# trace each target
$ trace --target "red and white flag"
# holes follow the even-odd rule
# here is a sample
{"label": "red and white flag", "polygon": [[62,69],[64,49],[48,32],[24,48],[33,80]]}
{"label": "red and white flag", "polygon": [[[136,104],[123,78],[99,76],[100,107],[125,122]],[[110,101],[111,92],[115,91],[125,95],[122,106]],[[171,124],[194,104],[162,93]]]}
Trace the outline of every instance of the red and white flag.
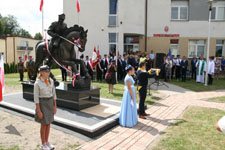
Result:
{"label": "red and white flag", "polygon": [[3,99],[4,87],[4,55],[1,55],[0,62],[0,103]]}
{"label": "red and white flag", "polygon": [[43,7],[44,1],[44,0],[41,0],[40,5],[40,10],[41,12]]}
{"label": "red and white flag", "polygon": [[80,10],[80,0],[77,0],[77,11],[79,14]]}
{"label": "red and white flag", "polygon": [[99,61],[99,57],[100,57],[99,53],[99,49],[97,53],[96,51],[96,47],[95,46],[92,56],[92,67],[94,68],[97,64]]}
{"label": "red and white flag", "polygon": [[28,67],[25,65],[27,65],[29,53],[28,49],[27,48],[24,56],[24,60],[23,63],[24,67]]}

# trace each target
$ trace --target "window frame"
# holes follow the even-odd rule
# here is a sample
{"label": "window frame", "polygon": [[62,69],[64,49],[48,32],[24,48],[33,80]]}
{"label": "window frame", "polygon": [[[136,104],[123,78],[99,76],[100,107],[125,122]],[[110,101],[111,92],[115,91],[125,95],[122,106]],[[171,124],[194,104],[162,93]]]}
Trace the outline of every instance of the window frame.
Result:
{"label": "window frame", "polygon": [[[177,55],[176,56],[179,55],[180,51],[179,39],[170,39],[170,45],[171,55],[174,55],[175,56],[173,53],[173,49],[172,51],[171,46],[177,46]],[[171,40],[177,40],[179,42],[175,43],[171,43]]]}
{"label": "window frame", "polygon": [[[116,45],[116,51],[118,48],[118,37],[119,33],[117,32],[108,32],[108,42],[109,50],[109,54],[111,52],[110,45]],[[116,41],[114,42],[110,42],[110,37],[109,39],[110,35],[111,34],[116,34]]]}
{"label": "window frame", "polygon": [[[171,1],[171,20],[174,21],[188,21],[189,19],[189,5],[188,1],[176,1]],[[181,19],[181,8],[187,8],[187,18],[185,19]],[[178,8],[178,18],[177,19],[173,19],[172,16],[172,8]],[[180,4],[172,4],[174,3],[172,2],[176,3],[175,2],[179,3],[180,2]],[[187,2],[187,5],[185,4],[184,3],[184,2]],[[181,4],[182,2],[183,2],[183,4]]]}
{"label": "window frame", "polygon": [[[109,13],[108,20],[109,18],[108,23],[108,27],[117,27],[118,25],[118,14],[117,16],[118,8],[118,3],[117,1],[116,13],[114,14],[115,13],[111,14],[110,9],[111,8],[110,5],[111,4],[110,1],[112,0],[109,0]],[[116,23],[114,24],[110,24],[110,18],[112,17],[116,17]],[[115,0],[115,2],[116,2],[116,1]]]}
{"label": "window frame", "polygon": [[[222,39],[217,39],[216,42],[219,40],[223,41],[223,44],[218,44],[216,43],[216,48],[217,46],[222,46],[222,56],[220,57],[218,56],[219,58],[222,58],[223,56],[225,56],[225,40]],[[215,51],[215,56],[216,56],[216,51]],[[216,50],[216,49],[215,49]]]}
{"label": "window frame", "polygon": [[[221,2],[215,2],[212,7],[212,11],[214,7],[215,9],[215,18],[212,18],[212,15],[211,18],[212,21],[225,21],[225,3],[224,1],[219,1]],[[224,18],[222,19],[218,19],[218,14],[219,8],[224,8]],[[224,4],[222,4],[223,2]]]}
{"label": "window frame", "polygon": [[[199,57],[197,54],[198,50],[198,46],[204,46],[204,52],[203,57],[206,57],[206,48],[207,48],[206,44],[206,40],[201,40],[203,39],[199,40],[189,40],[188,43],[188,58],[193,58],[193,56],[190,57],[190,48],[191,46],[195,46],[195,52],[194,56]],[[197,44],[190,44],[190,41],[197,41]],[[204,41],[204,44],[198,44],[198,41]]]}

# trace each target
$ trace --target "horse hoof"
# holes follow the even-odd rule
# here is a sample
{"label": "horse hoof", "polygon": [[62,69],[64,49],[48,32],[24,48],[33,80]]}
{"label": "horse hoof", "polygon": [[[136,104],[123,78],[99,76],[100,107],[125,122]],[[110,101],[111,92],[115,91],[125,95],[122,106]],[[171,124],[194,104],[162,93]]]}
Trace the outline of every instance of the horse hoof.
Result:
{"label": "horse hoof", "polygon": [[59,86],[59,82],[58,81],[54,81],[54,83],[55,87]]}

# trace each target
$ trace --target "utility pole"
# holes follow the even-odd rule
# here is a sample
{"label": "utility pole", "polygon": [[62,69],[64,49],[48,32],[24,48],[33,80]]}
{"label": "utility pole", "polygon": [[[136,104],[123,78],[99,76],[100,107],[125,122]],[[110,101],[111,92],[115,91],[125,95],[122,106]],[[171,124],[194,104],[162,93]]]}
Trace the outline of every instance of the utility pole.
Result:
{"label": "utility pole", "polygon": [[143,47],[145,47],[144,51],[147,52],[147,37],[148,29],[147,31],[148,25],[148,0],[145,0],[145,32],[144,39],[145,43],[144,41],[145,46]]}

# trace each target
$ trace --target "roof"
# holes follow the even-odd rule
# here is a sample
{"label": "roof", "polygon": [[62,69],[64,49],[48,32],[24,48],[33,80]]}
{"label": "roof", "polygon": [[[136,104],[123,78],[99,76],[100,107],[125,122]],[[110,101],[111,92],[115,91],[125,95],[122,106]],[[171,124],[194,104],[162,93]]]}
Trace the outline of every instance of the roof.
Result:
{"label": "roof", "polygon": [[40,40],[33,38],[26,37],[22,36],[5,36],[5,38],[12,37],[24,38],[29,39],[36,40],[40,41]]}

